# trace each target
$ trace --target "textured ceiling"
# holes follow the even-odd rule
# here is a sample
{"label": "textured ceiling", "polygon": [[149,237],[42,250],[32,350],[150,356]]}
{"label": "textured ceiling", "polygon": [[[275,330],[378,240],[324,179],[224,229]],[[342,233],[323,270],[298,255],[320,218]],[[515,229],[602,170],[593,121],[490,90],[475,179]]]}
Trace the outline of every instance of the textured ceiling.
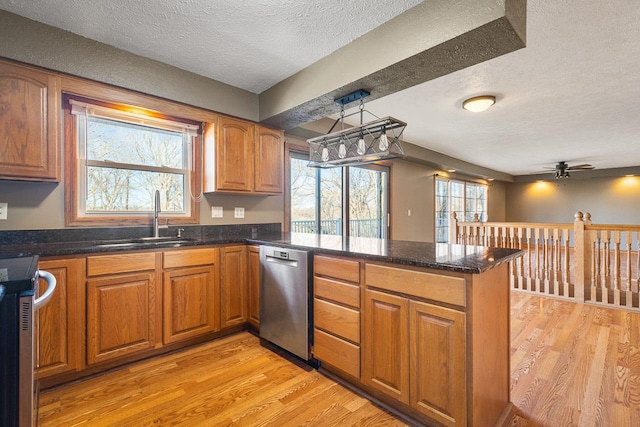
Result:
{"label": "textured ceiling", "polygon": [[258,94],[417,4],[423,0],[379,0],[357,1],[328,0],[316,1],[278,0],[103,0],[97,1],[75,0],[0,0],[0,8],[65,30],[241,88]]}
{"label": "textured ceiling", "polygon": [[[392,115],[408,123],[404,136],[405,140],[471,163],[514,175],[525,175],[540,172],[560,161],[567,161],[571,164],[589,163],[599,169],[640,166],[640,6],[637,0],[528,0],[526,46],[527,47],[368,103],[367,109],[380,116]],[[497,98],[497,105],[482,113],[471,113],[461,109],[463,99],[481,94],[494,94]]]}
{"label": "textured ceiling", "polygon": [[[589,163],[600,169],[640,166],[640,9],[637,0],[528,0],[527,11],[526,48],[490,60],[367,103],[365,108],[380,116],[391,115],[409,123],[404,135],[407,141],[467,162],[513,175],[535,173],[562,160],[571,164]],[[419,2],[415,1],[290,1],[133,0],[90,2],[82,0],[0,0],[0,8],[240,87],[259,93]],[[486,93],[497,95],[497,104],[486,112],[475,114],[460,109],[464,98]]]}

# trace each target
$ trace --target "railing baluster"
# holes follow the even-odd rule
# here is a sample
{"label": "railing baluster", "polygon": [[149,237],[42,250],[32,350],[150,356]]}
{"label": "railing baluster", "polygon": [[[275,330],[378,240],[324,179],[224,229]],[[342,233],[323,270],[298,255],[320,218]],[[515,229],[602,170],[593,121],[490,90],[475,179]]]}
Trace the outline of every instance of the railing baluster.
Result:
{"label": "railing baluster", "polygon": [[525,240],[527,245],[526,258],[527,262],[526,271],[526,288],[528,291],[532,291],[532,270],[531,261],[532,263],[531,255],[532,251],[531,238],[531,228],[527,227],[525,230]]}
{"label": "railing baluster", "polygon": [[614,303],[617,307],[621,305],[620,284],[620,269],[620,231],[616,230],[613,233],[613,245],[614,249],[613,254],[614,260],[612,285],[614,292]]}
{"label": "railing baluster", "polygon": [[569,248],[570,240],[569,236],[570,234],[569,230],[564,229],[566,230],[562,230],[563,240],[563,248],[564,258],[562,282],[563,284],[563,297],[570,297],[570,252]]}
{"label": "railing baluster", "polygon": [[632,261],[631,257],[632,251],[633,234],[630,230],[625,233],[626,247],[625,255],[626,260],[625,271],[625,278],[623,286],[625,291],[625,304],[628,308],[633,306],[632,281]]}
{"label": "railing baluster", "polygon": [[640,232],[636,231],[638,232],[635,232],[636,240],[635,238],[636,248],[636,276],[635,285],[633,291],[636,293],[640,292]]}
{"label": "railing baluster", "polygon": [[540,249],[539,234],[540,230],[537,228],[535,228],[534,231],[535,256],[536,263],[535,270],[535,291],[538,292],[540,291],[541,277],[541,272],[540,268],[541,266],[540,253]]}
{"label": "railing baluster", "polygon": [[543,273],[544,285],[543,292],[546,294],[550,294],[550,267],[549,265],[551,261],[549,251],[549,228],[544,228],[542,233],[543,243]]}
{"label": "railing baluster", "polygon": [[598,302],[598,297],[597,288],[599,287],[600,277],[600,234],[596,230],[595,237],[593,244],[593,264],[591,290],[591,301]]}
{"label": "railing baluster", "polygon": [[558,229],[554,227],[553,232],[553,294],[557,296],[560,295],[560,238],[560,234]]}

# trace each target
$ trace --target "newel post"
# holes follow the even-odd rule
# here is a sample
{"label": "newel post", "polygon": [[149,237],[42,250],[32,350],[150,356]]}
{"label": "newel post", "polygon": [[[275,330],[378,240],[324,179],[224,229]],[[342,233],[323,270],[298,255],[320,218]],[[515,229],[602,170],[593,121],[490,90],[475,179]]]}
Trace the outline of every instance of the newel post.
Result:
{"label": "newel post", "polygon": [[585,298],[585,292],[590,283],[590,240],[588,237],[588,233],[585,229],[585,225],[591,225],[589,212],[585,215],[579,211],[574,216],[574,261],[575,267],[574,294],[576,301],[584,302]]}
{"label": "newel post", "polygon": [[452,213],[449,219],[449,242],[450,244],[454,244],[458,243],[458,235],[457,226],[458,228],[457,221],[457,216],[455,212],[452,212]]}

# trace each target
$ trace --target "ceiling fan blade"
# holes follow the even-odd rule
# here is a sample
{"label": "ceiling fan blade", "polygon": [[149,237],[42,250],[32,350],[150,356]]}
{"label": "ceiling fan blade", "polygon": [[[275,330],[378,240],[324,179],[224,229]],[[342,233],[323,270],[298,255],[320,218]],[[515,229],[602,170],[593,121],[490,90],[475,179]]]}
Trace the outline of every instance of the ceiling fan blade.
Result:
{"label": "ceiling fan blade", "polygon": [[581,164],[583,165],[578,165],[570,166],[565,169],[570,170],[575,170],[573,171],[580,170],[591,170],[595,168],[591,165],[587,164]]}

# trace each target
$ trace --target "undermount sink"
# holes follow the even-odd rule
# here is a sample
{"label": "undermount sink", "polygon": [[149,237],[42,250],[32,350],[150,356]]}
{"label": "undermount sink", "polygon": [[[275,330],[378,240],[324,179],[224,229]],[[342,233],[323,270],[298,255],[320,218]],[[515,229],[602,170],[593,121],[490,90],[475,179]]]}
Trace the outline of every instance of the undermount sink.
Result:
{"label": "undermount sink", "polygon": [[174,237],[143,237],[145,238],[125,239],[102,241],[96,242],[96,246],[103,247],[122,248],[126,247],[157,246],[176,246],[193,241],[193,239],[180,238]]}

